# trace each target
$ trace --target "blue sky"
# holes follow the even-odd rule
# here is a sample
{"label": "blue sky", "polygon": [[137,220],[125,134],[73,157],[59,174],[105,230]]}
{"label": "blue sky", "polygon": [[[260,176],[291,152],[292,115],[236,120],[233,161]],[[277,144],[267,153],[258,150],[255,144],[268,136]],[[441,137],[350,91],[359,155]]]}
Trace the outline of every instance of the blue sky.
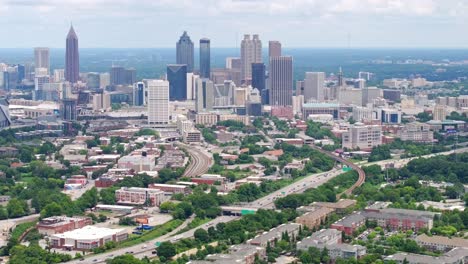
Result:
{"label": "blue sky", "polygon": [[259,33],[265,47],[268,40],[280,40],[285,47],[348,47],[392,47],[396,48],[411,47],[445,47],[468,48],[468,0],[258,0],[51,0],[0,0],[0,37],[0,48],[28,48],[38,46],[62,48],[71,20],[80,39],[80,47],[111,47],[115,48],[162,47],[173,47],[183,30],[187,30],[192,39],[196,42],[203,37],[211,38],[212,47],[236,47],[244,33]]}

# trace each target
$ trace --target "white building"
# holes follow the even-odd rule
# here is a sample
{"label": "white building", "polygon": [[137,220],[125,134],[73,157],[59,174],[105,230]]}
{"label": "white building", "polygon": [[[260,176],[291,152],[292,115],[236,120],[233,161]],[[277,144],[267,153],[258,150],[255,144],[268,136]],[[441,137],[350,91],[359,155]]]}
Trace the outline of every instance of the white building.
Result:
{"label": "white building", "polygon": [[434,139],[433,135],[433,131],[430,130],[430,125],[422,123],[417,122],[413,122],[413,123],[406,124],[402,129],[398,131],[398,135],[402,141],[424,142],[432,142]]}
{"label": "white building", "polygon": [[100,227],[90,226],[85,226],[85,227],[71,231],[66,232],[61,234],[55,234],[50,237],[50,246],[54,248],[64,248],[72,250],[91,250],[98,247],[103,246],[107,243],[111,241],[119,242],[124,240],[128,238],[128,234],[126,229],[112,229]]}
{"label": "white building", "polygon": [[324,89],[325,73],[323,72],[306,72],[305,74],[304,87],[304,101],[306,102],[315,101],[319,102],[323,102],[324,98]]}
{"label": "white building", "polygon": [[120,204],[145,205],[146,203],[151,206],[158,206],[165,201],[169,200],[170,196],[166,195],[164,191],[157,189],[144,188],[132,187],[122,187],[120,190],[116,190],[115,194],[116,202]]}
{"label": "white building", "polygon": [[214,97],[214,84],[211,80],[207,79],[197,79],[196,82],[195,89],[196,93],[195,100],[196,100],[195,105],[195,109],[197,113],[214,110],[213,109]]}
{"label": "white building", "polygon": [[348,131],[342,134],[342,148],[354,149],[358,148],[362,150],[368,150],[374,147],[382,144],[382,127],[379,125],[364,125],[361,123],[356,123],[350,127]]}
{"label": "white building", "polygon": [[99,77],[100,83],[100,88],[105,88],[110,85],[110,73],[101,73]]}
{"label": "white building", "polygon": [[55,69],[53,73],[54,82],[60,82],[65,81],[65,74],[64,69]]}
{"label": "white building", "polygon": [[49,48],[45,47],[38,47],[34,49],[35,59],[35,68],[43,68],[47,69],[47,73],[45,74],[49,74],[50,68],[50,52]]}
{"label": "white building", "polygon": [[376,117],[376,113],[370,108],[358,106],[354,106],[353,109],[352,116],[354,120],[359,122],[370,121],[377,119]]}
{"label": "white building", "polygon": [[151,125],[164,125],[169,123],[169,82],[164,80],[147,80],[148,100],[148,123]]}

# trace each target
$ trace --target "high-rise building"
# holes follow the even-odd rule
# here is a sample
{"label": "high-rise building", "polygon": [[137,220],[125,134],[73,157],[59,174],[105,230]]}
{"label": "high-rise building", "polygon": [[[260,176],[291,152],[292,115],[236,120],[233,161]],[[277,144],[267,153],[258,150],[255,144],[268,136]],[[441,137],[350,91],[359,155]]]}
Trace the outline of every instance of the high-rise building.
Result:
{"label": "high-rise building", "polygon": [[132,84],[136,83],[136,69],[132,68],[128,68],[130,69],[125,69],[125,77],[124,84],[129,85],[134,85]]}
{"label": "high-rise building", "polygon": [[108,86],[110,85],[110,74],[108,73],[101,73],[100,76],[100,88],[104,89]]}
{"label": "high-rise building", "polygon": [[226,69],[236,69],[240,70],[241,68],[241,58],[237,57],[227,57],[226,60]]}
{"label": "high-rise building", "polygon": [[252,68],[251,63],[258,63],[262,62],[262,44],[260,38],[259,40],[259,35],[255,34],[253,35],[253,39],[249,38],[251,37],[247,33],[241,43],[241,79],[245,82],[249,82],[252,78]]}
{"label": "high-rise building", "polygon": [[35,68],[46,68],[48,72],[49,75],[50,73],[50,52],[49,48],[45,47],[36,47],[34,50],[35,64]]}
{"label": "high-rise building", "polygon": [[126,71],[124,67],[118,66],[112,66],[111,70],[110,71],[110,81],[111,85],[121,85],[125,84],[126,80]]}
{"label": "high-rise building", "polygon": [[146,88],[146,84],[143,82],[138,82],[133,85],[133,105],[136,106],[141,106],[146,105],[147,96],[146,95],[147,93]]}
{"label": "high-rise building", "polygon": [[214,94],[214,84],[211,80],[207,79],[203,79],[199,78],[201,79],[197,79],[195,88],[196,96],[195,109],[197,113],[213,110]]}
{"label": "high-rise building", "polygon": [[148,100],[148,123],[151,125],[164,125],[169,123],[169,82],[164,80],[147,80]]}
{"label": "high-rise building", "polygon": [[319,102],[323,102],[324,100],[324,89],[325,73],[323,72],[306,72],[305,74],[304,87],[304,98],[305,102],[307,102],[311,100]]}
{"label": "high-rise building", "polygon": [[66,45],[65,68],[65,77],[66,81],[68,81],[72,83],[76,83],[79,79],[79,55],[78,38],[74,30],[73,26],[71,26],[68,34],[66,40]]}
{"label": "high-rise building", "polygon": [[169,83],[169,97],[171,101],[182,101],[187,100],[187,64],[168,64],[167,67],[167,79]]}
{"label": "high-rise building", "polygon": [[76,120],[77,115],[76,104],[77,106],[77,101],[74,99],[63,99],[62,102],[61,109],[61,113],[62,119],[68,121],[72,121]]}
{"label": "high-rise building", "polygon": [[278,41],[269,41],[269,57],[277,57],[281,56],[281,43]]}
{"label": "high-rise building", "polygon": [[176,45],[176,63],[179,64],[186,64],[187,66],[187,72],[193,72],[194,66],[194,45],[187,33],[185,30]]}
{"label": "high-rise building", "polygon": [[447,113],[446,106],[444,105],[437,104],[434,106],[433,113],[433,120],[439,121],[443,121],[446,120]]}
{"label": "high-rise building", "polygon": [[263,63],[252,63],[252,84],[251,84],[253,88],[257,88],[260,92],[266,88],[265,82],[266,78],[266,71],[265,64]]}
{"label": "high-rise building", "polygon": [[24,78],[25,80],[25,66],[20,64],[18,64],[17,67],[17,74],[18,72],[17,79],[17,83],[21,83]]}
{"label": "high-rise building", "polygon": [[379,125],[369,125],[355,124],[350,127],[349,131],[342,134],[342,148],[354,149],[369,150],[374,147],[382,144],[382,127]]}
{"label": "high-rise building", "polygon": [[65,80],[65,73],[64,69],[55,69],[53,74],[54,80],[54,82],[61,82]]}
{"label": "high-rise building", "polygon": [[342,87],[344,86],[344,79],[342,69],[340,66],[338,76],[338,81],[337,86]]}
{"label": "high-rise building", "polygon": [[205,38],[201,38],[203,39],[200,39],[200,46],[199,50],[200,54],[199,53],[200,59],[200,77],[203,78],[210,78],[210,70],[211,72],[210,63],[210,39]]}
{"label": "high-rise building", "polygon": [[291,56],[282,56],[278,57],[271,57],[269,67],[270,68],[269,73],[269,97],[269,101],[270,105],[285,106],[292,106],[293,75],[293,60]]}
{"label": "high-rise building", "polygon": [[99,88],[100,86],[100,77],[99,73],[92,72],[87,74],[86,83],[88,88],[95,89]]}

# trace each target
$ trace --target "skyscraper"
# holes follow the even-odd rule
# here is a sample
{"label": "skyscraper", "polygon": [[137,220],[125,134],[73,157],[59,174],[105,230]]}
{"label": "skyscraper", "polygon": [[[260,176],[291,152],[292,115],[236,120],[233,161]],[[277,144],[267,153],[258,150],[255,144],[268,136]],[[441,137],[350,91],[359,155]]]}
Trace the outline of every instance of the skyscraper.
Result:
{"label": "skyscraper", "polygon": [[187,66],[187,72],[193,72],[194,64],[194,45],[187,33],[185,30],[176,45],[176,63],[179,64],[186,64]]}
{"label": "skyscraper", "polygon": [[201,112],[213,110],[214,96],[214,84],[211,80],[207,79],[203,79],[199,78],[201,79],[197,79],[195,88],[196,96],[195,109],[197,113]]}
{"label": "skyscraper", "polygon": [[146,86],[144,82],[138,82],[133,85],[133,105],[136,106],[141,106],[146,105],[146,95],[147,91],[146,90]]}
{"label": "skyscraper", "polygon": [[266,76],[265,77],[266,72],[265,65],[264,63],[252,63],[252,86],[253,88],[257,88],[260,92],[266,88],[265,84],[265,80]]}
{"label": "skyscraper", "polygon": [[147,80],[148,100],[148,123],[152,125],[163,125],[168,124],[169,120],[169,82],[164,80]]}
{"label": "skyscraper", "polygon": [[200,76],[203,78],[210,78],[210,70],[211,72],[210,65],[210,40],[206,38],[202,38],[201,40],[200,38],[200,59]]}
{"label": "skyscraper", "polygon": [[262,63],[262,44],[260,38],[259,40],[259,35],[255,34],[253,35],[253,39],[250,39],[250,35],[246,34],[243,39],[241,43],[241,79],[245,82],[249,82],[252,78],[252,68],[251,63]]}
{"label": "skyscraper", "polygon": [[34,50],[35,64],[35,68],[43,68],[47,69],[49,75],[50,73],[50,53],[49,48],[45,47],[36,47]]}
{"label": "skyscraper", "polygon": [[324,99],[324,87],[325,73],[323,72],[306,72],[305,74],[304,87],[304,101],[307,102],[310,100],[313,100],[318,102],[322,102]]}
{"label": "skyscraper", "polygon": [[77,101],[74,99],[63,99],[62,102],[61,109],[61,113],[62,119],[68,121],[72,121],[76,120],[77,114],[76,107]]}
{"label": "skyscraper", "polygon": [[125,83],[126,75],[125,68],[120,66],[112,66],[111,70],[110,71],[110,84],[113,85],[121,85]]}
{"label": "skyscraper", "polygon": [[169,83],[169,99],[172,101],[182,101],[187,100],[187,64],[168,64],[167,67],[167,79]]}
{"label": "skyscraper", "polygon": [[269,41],[269,57],[277,57],[281,56],[281,43],[278,41]]}
{"label": "skyscraper", "polygon": [[277,57],[270,57],[270,66],[269,76],[270,84],[269,93],[270,99],[269,101],[270,105],[287,106],[292,106],[293,75],[293,67],[292,63],[293,61],[291,56],[281,56]]}
{"label": "skyscraper", "polygon": [[71,26],[66,39],[66,45],[65,68],[65,77],[66,81],[68,81],[72,83],[76,83],[79,79],[79,57],[78,38],[74,30],[73,26]]}
{"label": "skyscraper", "polygon": [[343,87],[344,83],[344,79],[342,69],[343,68],[339,67],[338,79],[338,83],[336,84],[340,87]]}

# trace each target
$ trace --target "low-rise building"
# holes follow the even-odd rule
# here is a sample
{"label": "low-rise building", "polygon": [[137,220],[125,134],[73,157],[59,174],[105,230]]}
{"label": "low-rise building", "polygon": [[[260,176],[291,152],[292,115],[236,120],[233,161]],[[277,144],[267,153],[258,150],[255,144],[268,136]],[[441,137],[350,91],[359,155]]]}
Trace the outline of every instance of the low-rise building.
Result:
{"label": "low-rise building", "polygon": [[307,251],[311,247],[320,249],[327,248],[329,252],[330,259],[334,260],[338,258],[353,258],[358,259],[366,254],[366,248],[362,246],[358,245],[354,245],[344,244],[341,243],[342,233],[341,231],[334,229],[323,229],[314,233],[310,236],[297,243],[297,249],[300,250]]}
{"label": "low-rise building", "polygon": [[191,181],[198,184],[203,184],[212,185],[217,183],[222,184],[224,184],[226,181],[226,177],[216,174],[204,174],[199,177],[195,178],[192,178]]}
{"label": "low-rise building", "polygon": [[170,199],[170,196],[163,191],[158,189],[147,188],[129,187],[123,187],[115,192],[116,202],[120,204],[124,204],[141,205],[147,204],[153,206],[159,206],[161,203]]}
{"label": "low-rise building", "polygon": [[262,247],[266,247],[268,243],[272,246],[276,245],[275,244],[275,241],[281,239],[282,235],[286,233],[290,236],[295,235],[293,236],[297,236],[298,233],[301,225],[296,223],[291,223],[287,224],[283,224],[264,233],[255,237],[247,242],[251,245],[259,246]]}
{"label": "low-rise building", "polygon": [[444,252],[452,249],[458,247],[468,248],[468,240],[463,238],[456,237],[448,238],[450,237],[436,236],[428,236],[425,234],[423,234],[418,236],[415,240],[418,244],[418,245],[426,248],[430,250],[435,250]]}
{"label": "low-rise building", "polygon": [[339,220],[331,225],[330,228],[339,230],[340,231],[345,232],[345,234],[350,235],[360,227],[365,224],[366,219],[364,215],[359,212],[358,213],[354,213]]}
{"label": "low-rise building", "polygon": [[70,250],[75,250],[79,251],[86,250],[91,250],[98,247],[103,246],[107,243],[112,241],[119,242],[128,239],[128,232],[124,229],[113,229],[91,226],[85,226],[85,227],[78,229],[59,234],[53,234],[50,238],[50,246],[53,248],[64,248]]}
{"label": "low-rise building", "polygon": [[119,168],[130,169],[138,173],[138,172],[143,171],[151,171],[155,169],[156,157],[153,155],[128,155],[123,157],[118,160],[118,166]]}
{"label": "low-rise building", "polygon": [[328,216],[335,211],[335,210],[331,208],[324,207],[318,208],[317,206],[316,210],[308,212],[296,218],[295,222],[307,227],[310,229],[316,228],[323,224]]}
{"label": "low-rise building", "polygon": [[415,122],[404,125],[403,128],[398,131],[397,136],[403,141],[424,142],[431,142],[434,140],[433,131],[430,130],[430,125],[424,123]]}
{"label": "low-rise building", "polygon": [[254,264],[256,259],[264,259],[266,256],[266,250],[264,247],[260,247],[246,244],[241,244],[239,245],[233,245],[229,250],[229,254],[220,254],[208,255],[205,259],[211,263],[224,264],[234,263],[245,264]]}
{"label": "low-rise building", "polygon": [[392,255],[388,256],[384,259],[386,262],[390,262],[400,264],[406,263],[409,264],[423,264],[421,263],[428,264],[463,264],[468,263],[468,248],[455,248],[441,256],[436,256],[424,255],[409,253],[399,253]]}
{"label": "low-rise building", "polygon": [[191,186],[182,185],[170,184],[150,184],[147,188],[160,190],[165,192],[175,194],[175,193],[190,194],[192,191],[193,190],[189,187]]}
{"label": "low-rise building", "polygon": [[93,224],[91,217],[77,217],[55,216],[51,217],[45,218],[39,221],[36,225],[37,230],[41,234],[50,236],[50,235],[62,233],[70,231],[81,228],[85,226]]}
{"label": "low-rise building", "polygon": [[395,230],[413,230],[417,231],[422,228],[432,229],[434,216],[439,213],[436,213],[424,211],[403,209],[390,208],[386,208],[372,212],[365,212],[364,214],[367,220],[376,222],[378,226]]}
{"label": "low-rise building", "polygon": [[183,141],[186,143],[197,143],[201,141],[201,135],[200,131],[199,131],[195,129],[191,129],[193,130],[185,131],[183,134]]}

